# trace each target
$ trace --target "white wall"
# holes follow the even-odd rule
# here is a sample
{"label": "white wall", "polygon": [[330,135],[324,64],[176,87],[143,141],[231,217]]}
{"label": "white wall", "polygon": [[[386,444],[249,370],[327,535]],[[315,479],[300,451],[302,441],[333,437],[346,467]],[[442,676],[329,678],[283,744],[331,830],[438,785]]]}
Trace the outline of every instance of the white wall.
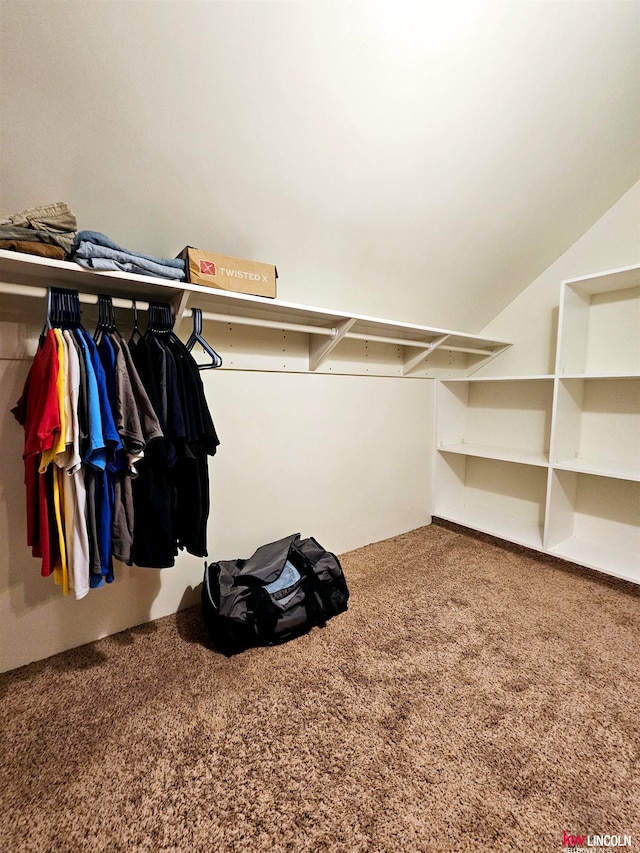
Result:
{"label": "white wall", "polygon": [[536,279],[481,332],[484,336],[513,341],[515,345],[479,371],[477,375],[525,375],[554,373],[560,284],[563,280],[640,263],[640,181],[626,193],[567,251]]}
{"label": "white wall", "polygon": [[453,2],[449,0],[356,2],[151,2],[2,0],[0,60],[0,215],[59,198],[69,203],[83,228],[99,229],[132,250],[168,256],[188,245],[278,265],[280,297],[287,300],[473,333],[487,323],[606,211],[640,176],[640,57],[637,49],[640,6],[636,3]]}
{"label": "white wall", "polygon": [[[212,506],[208,531],[210,559],[246,558],[260,545],[294,532],[315,536],[325,547],[338,553],[429,523],[430,489],[431,380],[218,370],[202,374],[222,446],[210,464]],[[10,669],[170,613],[197,601],[197,586],[202,579],[203,560],[180,554],[175,567],[161,571],[116,565],[116,581],[78,601],[62,595],[52,579],[39,577],[39,561],[32,558],[26,543],[21,429],[9,411],[20,395],[40,326],[0,322],[0,439],[5,452],[0,478],[0,669]]]}

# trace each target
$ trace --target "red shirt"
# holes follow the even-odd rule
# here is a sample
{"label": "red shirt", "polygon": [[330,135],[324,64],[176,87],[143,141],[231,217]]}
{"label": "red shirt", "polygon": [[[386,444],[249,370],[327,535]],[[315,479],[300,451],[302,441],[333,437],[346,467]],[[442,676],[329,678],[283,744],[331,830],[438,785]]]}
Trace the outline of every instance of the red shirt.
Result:
{"label": "red shirt", "polygon": [[49,532],[50,524],[45,476],[38,473],[40,454],[53,446],[55,433],[60,431],[60,417],[57,394],[57,380],[59,367],[55,334],[49,330],[38,348],[25,383],[22,395],[12,412],[25,431],[25,441],[23,455],[25,470],[27,534],[27,544],[32,545],[32,555],[42,557],[42,575],[50,575],[53,569]]}

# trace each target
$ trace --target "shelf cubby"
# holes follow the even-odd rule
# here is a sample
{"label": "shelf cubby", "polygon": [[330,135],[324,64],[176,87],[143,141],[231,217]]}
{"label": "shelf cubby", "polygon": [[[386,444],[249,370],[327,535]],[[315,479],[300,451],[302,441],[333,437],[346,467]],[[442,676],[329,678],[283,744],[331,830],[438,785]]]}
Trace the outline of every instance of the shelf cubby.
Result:
{"label": "shelf cubby", "polygon": [[437,449],[446,452],[540,466],[548,466],[553,389],[553,380],[550,376],[535,378],[474,379],[442,381],[438,383],[437,402]]}
{"label": "shelf cubby", "polygon": [[598,476],[572,471],[555,470],[552,475],[550,486],[549,509],[545,540],[546,549],[554,555],[640,584],[640,483],[621,479]]}
{"label": "shelf cubby", "polygon": [[558,347],[556,373],[560,375],[639,375],[640,369],[640,266],[633,266],[563,282],[561,290]]}
{"label": "shelf cubby", "polygon": [[436,464],[437,487],[434,515],[539,550],[543,547],[542,531],[543,527],[547,473],[546,469],[532,465],[465,455],[441,450],[437,455]]}
{"label": "shelf cubby", "polygon": [[632,480],[640,480],[640,377],[609,377],[605,378],[559,378],[557,391],[553,462],[555,468]]}

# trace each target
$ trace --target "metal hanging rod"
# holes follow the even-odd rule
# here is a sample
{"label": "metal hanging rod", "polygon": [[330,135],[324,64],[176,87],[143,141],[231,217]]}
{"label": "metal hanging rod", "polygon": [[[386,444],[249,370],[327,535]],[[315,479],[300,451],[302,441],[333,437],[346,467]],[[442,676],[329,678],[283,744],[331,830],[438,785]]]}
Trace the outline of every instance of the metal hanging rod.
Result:
{"label": "metal hanging rod", "polygon": [[429,342],[406,339],[387,337],[351,332],[347,332],[344,337],[354,339],[367,341],[371,340],[376,342],[392,344],[400,346],[411,347],[427,350],[439,348],[450,351],[484,355],[491,354],[492,350],[468,347],[461,347],[449,345],[442,339]]}
{"label": "metal hanging rod", "polygon": [[345,337],[357,340],[372,341],[401,346],[413,347],[423,349],[430,349],[434,348],[434,342],[429,342],[381,336],[374,334],[370,335],[362,333],[346,332]]}
{"label": "metal hanging rod", "polygon": [[[296,332],[312,334],[323,335],[330,337],[335,337],[337,331],[335,327],[326,327],[284,322],[279,321],[222,314],[217,314],[209,312],[203,311],[202,316],[203,320],[233,324],[275,329]],[[191,315],[191,309],[187,309],[182,316],[189,318]]]}
{"label": "metal hanging rod", "polygon": [[[335,338],[338,332],[337,328],[285,322],[274,320],[214,313],[202,311],[202,319],[207,321],[281,330]],[[494,355],[495,350],[450,345],[445,343],[444,339],[429,342],[347,331],[342,337],[346,338],[383,343],[420,349],[427,351],[438,348],[448,351],[484,355]],[[18,296],[46,298],[48,288],[35,285],[12,284],[0,282],[0,293]],[[134,305],[139,310],[149,310],[149,301],[113,296],[112,303],[115,308],[133,309]],[[98,304],[98,294],[79,292],[78,297],[82,304]],[[192,317],[191,309],[186,309],[181,317],[188,318]]]}

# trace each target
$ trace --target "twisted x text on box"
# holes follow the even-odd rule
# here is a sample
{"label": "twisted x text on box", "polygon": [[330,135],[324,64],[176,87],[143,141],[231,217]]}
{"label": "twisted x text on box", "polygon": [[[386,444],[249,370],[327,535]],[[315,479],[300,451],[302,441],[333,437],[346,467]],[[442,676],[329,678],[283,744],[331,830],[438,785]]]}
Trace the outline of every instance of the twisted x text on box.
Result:
{"label": "twisted x text on box", "polygon": [[205,275],[209,275],[216,276],[218,271],[223,275],[230,277],[246,279],[254,281],[259,281],[268,282],[267,275],[254,273],[221,267],[216,268],[216,264],[214,262],[201,259],[199,263],[200,272]]}

